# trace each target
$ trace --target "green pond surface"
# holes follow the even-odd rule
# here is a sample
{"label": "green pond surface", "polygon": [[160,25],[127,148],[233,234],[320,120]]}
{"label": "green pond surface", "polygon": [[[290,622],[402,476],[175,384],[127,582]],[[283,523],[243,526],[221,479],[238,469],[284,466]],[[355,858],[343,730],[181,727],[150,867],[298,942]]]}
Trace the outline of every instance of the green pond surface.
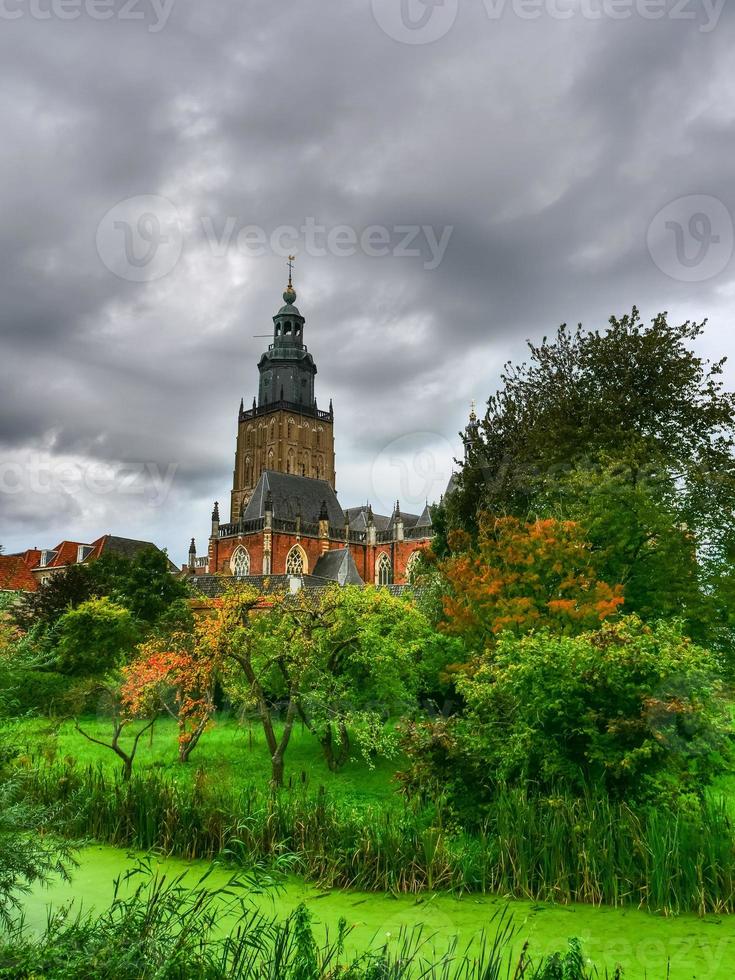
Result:
{"label": "green pond surface", "polygon": [[[291,877],[276,891],[254,896],[253,901],[265,912],[284,917],[303,900],[313,913],[316,934],[323,938],[325,926],[333,936],[340,916],[354,926],[349,946],[355,950],[395,940],[401,928],[420,924],[433,935],[436,949],[445,949],[453,935],[459,936],[462,947],[474,941],[483,926],[495,933],[492,917],[507,906],[517,930],[513,945],[517,953],[528,938],[532,954],[543,955],[563,947],[570,936],[582,939],[586,956],[602,971],[621,965],[628,980],[666,978],[668,962],[671,980],[710,980],[735,977],[735,916],[709,916],[702,918],[692,915],[666,918],[635,910],[542,904],[482,896],[454,897],[445,893],[395,897],[381,893],[364,893],[340,890],[324,891]],[[72,901],[86,909],[102,909],[111,901],[115,879],[136,864],[136,855],[112,847],[94,846],[83,849],[70,883],[58,881],[48,887],[35,889],[25,900],[26,923],[35,931],[43,928],[49,907],[55,909]],[[166,859],[155,862],[160,871],[172,876],[185,871],[193,887],[209,864]],[[207,887],[225,884],[231,873],[217,868],[208,879]]]}

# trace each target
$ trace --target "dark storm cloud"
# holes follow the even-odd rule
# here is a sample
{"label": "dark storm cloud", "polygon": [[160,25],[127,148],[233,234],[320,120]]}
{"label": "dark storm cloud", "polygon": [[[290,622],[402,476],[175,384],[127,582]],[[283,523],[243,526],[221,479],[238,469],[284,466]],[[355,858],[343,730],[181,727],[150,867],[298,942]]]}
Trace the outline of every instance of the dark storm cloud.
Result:
{"label": "dark storm cloud", "polygon": [[[686,195],[712,195],[735,213],[731,168],[735,143],[735,80],[731,66],[735,18],[728,8],[708,34],[697,20],[587,19],[578,12],[568,20],[524,20],[509,9],[494,21],[481,0],[462,2],[453,29],[430,45],[401,44],[379,29],[368,1],[196,4],[177,0],[159,31],[142,21],[0,19],[0,119],[4,149],[0,162],[0,445],[6,465],[39,468],[142,465],[146,493],[97,494],[84,483],[0,494],[0,542],[11,548],[112,531],[160,540],[180,561],[191,533],[203,548],[211,499],[228,500],[238,400],[256,392],[256,364],[284,285],[284,259],[269,252],[257,258],[235,243],[216,248],[227,224],[260,226],[268,237],[282,224],[386,228],[393,242],[402,224],[452,230],[446,253],[433,271],[423,257],[309,255],[298,242],[297,285],[309,345],[318,362],[317,395],[323,408],[333,396],[337,415],[338,483],[343,504],[371,496],[373,472],[387,451],[409,433],[428,433],[449,457],[459,451],[457,436],[471,398],[486,399],[506,357],[524,357],[524,342],[568,321],[603,327],[608,315],[639,304],[647,317],[666,307],[681,318],[713,316],[708,350],[728,353],[732,264],[701,284],[678,281],[659,270],[645,247],[648,225],[665,204]],[[164,195],[177,208],[184,229],[181,258],[167,276],[141,284],[113,276],[96,251],[98,224],[116,203],[140,195]],[[165,493],[155,492],[156,472],[173,474]]]}

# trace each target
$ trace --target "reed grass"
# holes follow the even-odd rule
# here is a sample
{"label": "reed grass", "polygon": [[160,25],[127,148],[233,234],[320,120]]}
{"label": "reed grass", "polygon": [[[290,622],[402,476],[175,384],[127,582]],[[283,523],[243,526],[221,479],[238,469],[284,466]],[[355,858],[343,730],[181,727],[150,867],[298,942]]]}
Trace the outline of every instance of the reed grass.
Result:
{"label": "reed grass", "polygon": [[145,770],[126,782],[98,768],[47,764],[28,768],[19,784],[23,798],[53,808],[56,828],[65,835],[191,859],[227,856],[240,866],[288,859],[293,871],[322,886],[401,893],[437,890],[484,892],[534,900],[636,906],[666,913],[735,912],[735,835],[725,802],[706,801],[698,814],[635,808],[591,793],[581,799],[565,795],[541,798],[510,788],[501,793],[473,833],[446,823],[440,800],[431,806],[414,803],[403,808],[351,807],[322,793],[312,794],[297,790],[273,793],[256,786],[222,791],[201,772],[192,784],[180,784],[165,774]]}
{"label": "reed grass", "polygon": [[[445,952],[436,952],[432,936],[419,927],[401,930],[395,940],[352,955],[346,952],[347,924],[341,919],[336,934],[319,943],[314,934],[308,910],[302,904],[282,922],[263,914],[249,900],[249,893],[264,886],[257,876],[235,876],[221,888],[208,888],[205,877],[193,889],[182,874],[171,879],[153,872],[144,863],[117,879],[113,902],[105,912],[72,915],[66,910],[51,916],[43,934],[34,938],[19,926],[0,936],[0,980],[68,980],[233,980],[349,980],[499,980],[503,977],[530,980],[587,980],[598,973],[586,965],[578,940],[570,940],[565,951],[534,962],[525,943],[518,951],[515,928],[506,912],[498,914],[472,951],[460,949],[455,937]],[[138,879],[131,895],[124,895],[120,887],[132,877]]]}

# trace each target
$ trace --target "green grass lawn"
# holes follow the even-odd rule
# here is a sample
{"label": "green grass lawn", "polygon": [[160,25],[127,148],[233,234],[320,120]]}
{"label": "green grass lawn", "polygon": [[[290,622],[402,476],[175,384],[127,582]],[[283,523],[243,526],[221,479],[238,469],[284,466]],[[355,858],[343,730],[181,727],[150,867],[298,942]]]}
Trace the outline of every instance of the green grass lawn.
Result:
{"label": "green grass lawn", "polygon": [[[234,718],[221,718],[202,738],[187,764],[178,763],[176,726],[172,719],[162,718],[140,740],[134,767],[137,771],[154,768],[165,772],[178,780],[192,780],[199,769],[205,773],[210,781],[227,789],[253,783],[267,784],[270,779],[270,760],[262,729],[258,721],[240,723]],[[286,755],[286,785],[306,784],[309,790],[316,791],[322,784],[332,798],[354,803],[385,802],[396,796],[395,770],[400,767],[400,759],[378,759],[370,769],[354,745],[351,759],[336,774],[329,771],[318,742],[302,725],[296,724]],[[111,750],[91,743],[75,731],[73,721],[59,722],[38,718],[20,722],[25,753],[30,756],[42,754],[48,759],[75,761],[79,765],[101,765],[110,772],[120,768],[120,761]],[[112,733],[109,720],[91,717],[80,720],[81,727],[93,737],[109,742]],[[136,725],[120,739],[124,749],[132,744]]]}

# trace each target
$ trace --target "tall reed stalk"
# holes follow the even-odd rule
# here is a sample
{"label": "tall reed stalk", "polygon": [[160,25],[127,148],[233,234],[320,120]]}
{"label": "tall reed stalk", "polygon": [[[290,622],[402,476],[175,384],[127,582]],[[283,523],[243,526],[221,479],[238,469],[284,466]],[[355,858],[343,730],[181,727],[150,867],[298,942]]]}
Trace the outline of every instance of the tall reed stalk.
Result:
{"label": "tall reed stalk", "polygon": [[271,793],[255,786],[224,792],[201,776],[191,788],[153,771],[136,774],[126,783],[98,769],[43,765],[27,770],[21,782],[23,798],[54,807],[57,827],[63,834],[194,859],[226,855],[244,865],[290,856],[294,871],[324,886],[407,893],[443,889],[489,892],[533,900],[635,906],[663,912],[735,912],[735,841],[732,822],[723,803],[708,802],[696,816],[652,809],[637,810],[601,796],[537,798],[515,789],[500,793],[478,832],[471,833],[443,824],[440,805],[398,808],[356,808],[299,790]]}

